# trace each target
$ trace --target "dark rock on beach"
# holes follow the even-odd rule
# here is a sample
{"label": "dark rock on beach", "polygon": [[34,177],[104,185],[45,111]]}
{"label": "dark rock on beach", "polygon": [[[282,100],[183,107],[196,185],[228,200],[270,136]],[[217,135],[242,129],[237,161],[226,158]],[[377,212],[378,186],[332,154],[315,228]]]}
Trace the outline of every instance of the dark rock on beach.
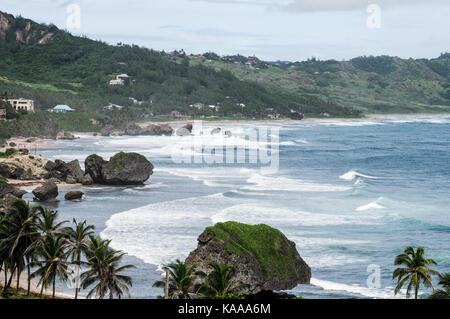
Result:
{"label": "dark rock on beach", "polygon": [[85,161],[85,173],[89,175],[93,181],[93,183],[97,183],[101,184],[103,182],[102,175],[102,166],[107,163],[103,158],[95,154],[88,156]]}
{"label": "dark rock on beach", "polygon": [[48,180],[44,182],[42,186],[38,187],[32,191],[32,192],[35,197],[34,199],[37,201],[44,202],[52,202],[56,201],[56,199],[59,193],[58,192],[58,188],[54,181]]}
{"label": "dark rock on beach", "polygon": [[82,185],[92,185],[94,183],[92,177],[91,178],[90,174],[86,174],[86,176],[85,174],[81,181]]}
{"label": "dark rock on beach", "polygon": [[238,292],[247,295],[254,295],[266,291],[291,290],[299,284],[310,284],[311,270],[299,255],[294,242],[290,241],[279,231],[266,225],[248,225],[235,222],[226,223],[219,223],[212,227],[208,227],[199,237],[197,249],[191,252],[185,262],[189,265],[196,265],[196,270],[205,272],[207,274],[212,270],[208,263],[217,262],[229,265],[233,265],[236,269],[235,282],[243,285]]}
{"label": "dark rock on beach", "polygon": [[216,128],[211,131],[211,135],[215,135],[220,133],[221,132],[221,128]]}

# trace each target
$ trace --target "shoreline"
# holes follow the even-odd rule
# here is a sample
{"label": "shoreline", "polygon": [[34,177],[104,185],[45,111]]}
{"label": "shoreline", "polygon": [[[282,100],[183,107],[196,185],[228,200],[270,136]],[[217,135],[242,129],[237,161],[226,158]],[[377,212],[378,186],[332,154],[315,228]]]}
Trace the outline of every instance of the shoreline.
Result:
{"label": "shoreline", "polygon": [[[28,284],[28,276],[25,270],[21,275],[19,279],[19,289],[19,293],[23,293],[20,290],[24,290],[26,295]],[[31,279],[30,283],[30,294],[34,296],[39,298],[41,289],[36,279]],[[56,289],[55,292],[55,299],[75,299],[72,297],[68,294]],[[52,295],[53,293],[51,287],[43,290],[43,299],[49,299],[47,298],[53,299]],[[15,294],[17,279],[15,275],[11,283],[11,288]],[[4,273],[3,269],[0,273],[0,282],[3,288]],[[78,299],[86,299],[85,296],[79,294]]]}
{"label": "shoreline", "polygon": [[[27,137],[15,136],[17,137],[12,137],[6,140],[5,143],[5,147],[0,147],[0,152],[5,152],[7,148],[23,149],[27,149],[31,152],[37,150],[45,149],[49,147],[49,142],[55,140],[33,137]],[[16,144],[16,146],[9,146],[10,142]]]}
{"label": "shoreline", "polygon": [[[252,120],[248,119],[240,120],[227,119],[221,120],[220,119],[216,120],[194,119],[173,120],[163,121],[148,121],[136,124],[142,127],[146,127],[153,124],[158,125],[158,124],[167,125],[183,125],[197,121],[201,121],[207,124],[279,124],[292,124],[305,122],[328,121],[356,121],[379,120],[385,120],[393,117],[398,118],[406,118],[426,116],[450,116],[450,113],[425,113],[403,114],[381,114],[375,113],[373,114],[367,114],[366,116],[359,118],[331,117],[317,117],[305,118],[302,120],[293,120],[288,118],[276,119],[266,119]],[[75,133],[73,134],[86,135],[91,135],[94,133]]]}

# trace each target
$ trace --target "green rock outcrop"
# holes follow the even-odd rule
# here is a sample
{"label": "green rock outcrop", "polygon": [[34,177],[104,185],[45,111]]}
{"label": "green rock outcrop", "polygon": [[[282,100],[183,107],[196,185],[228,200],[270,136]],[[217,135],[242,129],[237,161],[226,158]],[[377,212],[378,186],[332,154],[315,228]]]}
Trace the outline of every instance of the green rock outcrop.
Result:
{"label": "green rock outcrop", "polygon": [[204,232],[199,236],[197,249],[190,253],[186,261],[190,265],[196,265],[197,269],[208,274],[211,270],[208,264],[213,261],[235,266],[237,271],[235,279],[236,283],[246,285],[238,292],[247,295],[269,290],[287,290],[295,288],[299,284],[310,284],[311,270],[299,255],[294,242],[288,240],[285,235],[278,230],[266,225],[248,225],[235,222],[218,223],[214,226],[206,228]]}

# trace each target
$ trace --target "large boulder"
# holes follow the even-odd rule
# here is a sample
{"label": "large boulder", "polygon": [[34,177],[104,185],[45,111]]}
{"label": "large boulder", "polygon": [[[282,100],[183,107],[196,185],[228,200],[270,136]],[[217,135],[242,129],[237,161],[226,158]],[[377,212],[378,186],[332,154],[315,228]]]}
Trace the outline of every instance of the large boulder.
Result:
{"label": "large boulder", "polygon": [[191,132],[187,129],[183,127],[181,128],[180,128],[176,131],[176,135],[179,136],[187,136],[191,135]]}
{"label": "large boulder", "polygon": [[291,290],[299,284],[310,284],[311,270],[299,255],[294,242],[290,241],[279,231],[266,225],[248,225],[235,222],[219,223],[212,227],[208,227],[198,238],[198,246],[196,250],[192,251],[186,260],[187,265],[191,266],[196,265],[196,270],[209,274],[212,270],[208,263],[216,262],[234,266],[236,268],[235,283],[244,285],[235,293],[251,295],[266,291]]}
{"label": "large boulder", "polygon": [[56,197],[58,196],[58,188],[54,181],[50,180],[48,180],[44,182],[42,186],[38,187],[32,191],[32,192],[35,197],[34,199],[37,201],[44,202],[51,202],[56,201]]}
{"label": "large boulder", "polygon": [[78,160],[74,160],[66,164],[69,172],[69,175],[73,177],[73,178],[77,183],[81,183],[82,180],[84,176],[84,174],[83,170],[82,170]]}
{"label": "large boulder", "polygon": [[18,198],[22,198],[23,195],[27,193],[28,192],[19,189],[11,185],[4,181],[0,180],[0,198],[2,198],[6,196],[8,194],[10,194]]}
{"label": "large boulder", "polygon": [[156,125],[158,124],[152,124],[142,129],[141,135],[160,136],[171,136],[173,133],[174,129],[167,124]]}
{"label": "large boulder", "polygon": [[90,174],[85,174],[85,176],[83,177],[81,181],[82,185],[93,185],[94,182],[93,181],[92,176],[91,178]]}
{"label": "large boulder", "polygon": [[62,140],[73,140],[77,138],[71,133],[69,132],[60,131],[62,132],[58,132],[57,136],[56,137],[57,139]]}
{"label": "large boulder", "polygon": [[0,212],[5,213],[11,208],[13,203],[21,199],[11,194],[7,193],[3,198],[0,198]]}
{"label": "large boulder", "polygon": [[191,133],[192,133],[193,127],[194,126],[190,123],[187,124],[182,127],[182,128],[186,129]]}
{"label": "large boulder", "polygon": [[109,125],[101,129],[100,134],[102,136],[110,136],[114,131],[114,127]]}
{"label": "large boulder", "polygon": [[95,154],[88,156],[85,161],[85,173],[90,175],[90,176],[95,184],[96,183],[100,184],[103,182],[102,175],[102,166],[107,163],[102,157]]}
{"label": "large boulder", "polygon": [[211,135],[215,135],[220,133],[221,132],[221,128],[216,128],[211,131]]}
{"label": "large boulder", "polygon": [[68,191],[65,196],[65,200],[75,201],[76,200],[81,200],[84,194],[83,192],[79,191]]}
{"label": "large boulder", "polygon": [[134,185],[143,184],[153,173],[153,165],[142,155],[135,153],[122,153],[117,154],[112,157],[109,162],[103,164],[101,168],[101,178],[104,184],[117,185]]}

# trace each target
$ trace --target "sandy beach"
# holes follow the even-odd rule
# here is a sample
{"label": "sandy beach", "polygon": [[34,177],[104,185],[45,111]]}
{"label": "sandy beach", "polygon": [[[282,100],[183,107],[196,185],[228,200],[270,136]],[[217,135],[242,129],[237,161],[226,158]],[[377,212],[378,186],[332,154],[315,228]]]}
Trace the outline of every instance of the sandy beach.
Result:
{"label": "sandy beach", "polygon": [[[41,287],[36,279],[33,279],[29,282],[31,283],[30,287],[30,291],[34,296],[39,296],[41,291]],[[28,283],[28,277],[26,271],[21,274],[19,281],[19,288],[25,291],[26,294]],[[73,296],[63,292],[56,290],[56,299],[73,299]],[[43,294],[45,298],[52,298],[52,290],[50,286],[49,288],[44,290]],[[3,287],[4,281],[4,271],[0,271],[0,283]],[[14,277],[11,286],[15,290],[17,281],[16,277]],[[80,299],[85,299],[85,296],[79,296]]]}
{"label": "sandy beach", "polygon": [[[9,139],[5,142],[5,147],[0,147],[0,152],[4,152],[6,149],[10,148],[23,149],[27,149],[31,152],[34,152],[35,150],[44,149],[48,147],[48,143],[53,140],[47,139],[38,138],[30,137],[27,138],[23,137],[13,137]],[[10,146],[11,143],[15,144],[17,146]]]}

